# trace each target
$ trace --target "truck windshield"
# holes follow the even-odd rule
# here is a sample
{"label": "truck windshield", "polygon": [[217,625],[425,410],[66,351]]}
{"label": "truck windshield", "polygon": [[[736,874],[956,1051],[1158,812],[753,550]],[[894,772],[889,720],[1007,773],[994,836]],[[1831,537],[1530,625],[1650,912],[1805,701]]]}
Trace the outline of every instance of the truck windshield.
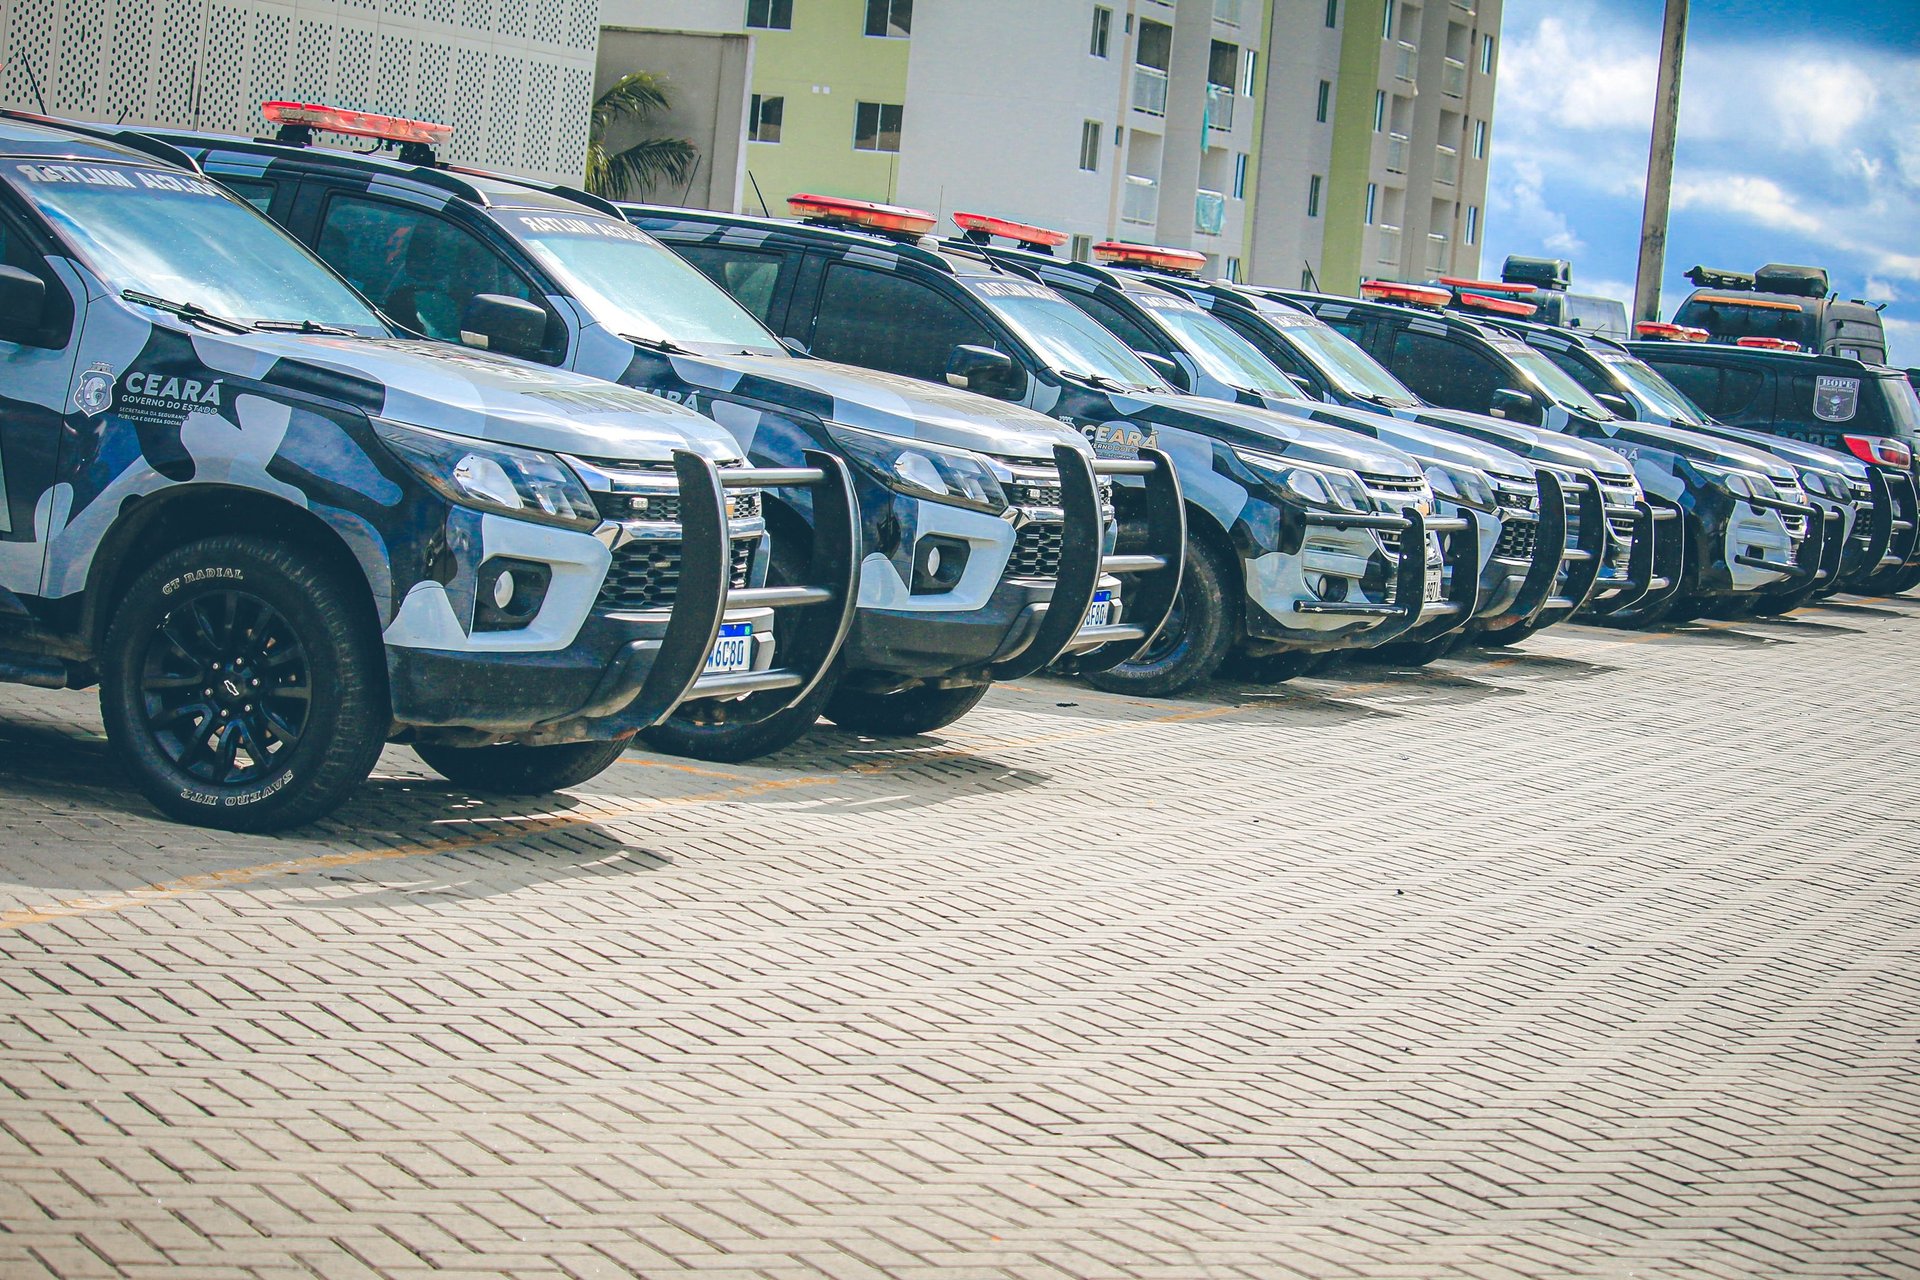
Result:
{"label": "truck windshield", "polygon": [[493,214],[506,231],[526,248],[601,325],[622,336],[678,347],[698,354],[790,355],[772,333],[722,289],[672,251],[625,222],[591,213],[502,209]]}
{"label": "truck windshield", "polygon": [[1013,330],[1048,368],[1071,375],[1111,383],[1128,390],[1165,390],[1163,380],[1117,337],[1045,285],[984,278],[963,283]]}
{"label": "truck windshield", "polygon": [[202,309],[214,316],[246,324],[311,322],[367,335],[388,334],[387,326],[351,288],[261,214],[207,180],[185,173],[135,165],[13,162],[0,174],[106,285],[118,292],[131,291]]}
{"label": "truck windshield", "polygon": [[1144,307],[1209,376],[1231,387],[1281,400],[1300,401],[1308,399],[1296,385],[1252,345],[1222,322],[1194,305],[1164,306],[1148,304]]}
{"label": "truck windshield", "polygon": [[1908,379],[1897,375],[1889,375],[1878,378],[1885,391],[1895,436],[1909,441],[1920,437],[1920,395]]}
{"label": "truck windshield", "polygon": [[1634,357],[1607,353],[1598,357],[1629,390],[1632,396],[1651,405],[1656,413],[1669,419],[1676,425],[1701,425],[1708,421],[1706,413],[1652,367]]}
{"label": "truck windshield", "polygon": [[1502,344],[1499,349],[1524,372],[1530,376],[1560,405],[1597,420],[1611,420],[1614,416],[1575,380],[1542,354],[1527,346]]}
{"label": "truck windshield", "polygon": [[1288,317],[1277,326],[1287,342],[1322,373],[1341,393],[1392,407],[1413,407],[1420,403],[1414,393],[1349,338],[1326,324],[1303,317],[1305,324]]}

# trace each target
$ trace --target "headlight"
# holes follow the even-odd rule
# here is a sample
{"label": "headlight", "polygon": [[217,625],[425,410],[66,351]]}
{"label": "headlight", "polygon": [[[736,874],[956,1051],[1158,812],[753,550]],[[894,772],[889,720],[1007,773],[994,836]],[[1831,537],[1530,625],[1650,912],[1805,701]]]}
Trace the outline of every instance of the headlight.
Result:
{"label": "headlight", "polygon": [[1754,476],[1744,471],[1696,463],[1697,470],[1709,480],[1739,498],[1748,498],[1755,494]]}
{"label": "headlight", "polygon": [[851,460],[887,487],[903,494],[994,513],[1002,512],[1010,505],[1004,491],[986,461],[974,453],[829,423],[827,433]]}
{"label": "headlight", "polygon": [[547,453],[437,432],[375,418],[372,423],[381,440],[432,488],[456,504],[523,519],[589,530],[600,524],[600,516],[582,482],[560,459]]}
{"label": "headlight", "polygon": [[1495,511],[1500,504],[1491,477],[1475,468],[1435,462],[1426,465],[1425,474],[1437,495],[1461,505],[1484,511]]}
{"label": "headlight", "polygon": [[1292,461],[1282,457],[1236,448],[1234,454],[1261,478],[1299,505],[1361,513],[1370,510],[1372,505],[1364,485],[1352,471]]}
{"label": "headlight", "polygon": [[1840,501],[1851,501],[1851,493],[1843,478],[1835,474],[1812,469],[1804,469],[1799,472],[1802,485],[1810,493]]}

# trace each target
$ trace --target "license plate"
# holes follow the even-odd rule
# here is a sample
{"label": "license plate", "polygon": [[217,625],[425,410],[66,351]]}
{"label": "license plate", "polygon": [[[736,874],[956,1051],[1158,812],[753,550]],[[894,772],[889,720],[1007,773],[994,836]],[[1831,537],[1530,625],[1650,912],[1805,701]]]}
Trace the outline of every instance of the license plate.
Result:
{"label": "license plate", "polygon": [[1425,602],[1437,602],[1443,599],[1443,572],[1440,567],[1428,566],[1425,582]]}
{"label": "license plate", "polygon": [[710,675],[731,674],[750,670],[752,661],[752,624],[722,624],[718,638],[706,664],[705,673]]}
{"label": "license plate", "polygon": [[1103,627],[1109,625],[1112,605],[1112,592],[1105,590],[1101,590],[1096,592],[1090,605],[1083,625],[1087,627]]}

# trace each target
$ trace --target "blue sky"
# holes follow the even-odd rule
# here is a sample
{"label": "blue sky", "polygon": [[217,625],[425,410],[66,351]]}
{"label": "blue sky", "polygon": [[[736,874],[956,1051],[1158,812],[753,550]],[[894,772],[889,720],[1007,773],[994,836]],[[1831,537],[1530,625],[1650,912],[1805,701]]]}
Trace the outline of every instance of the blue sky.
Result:
{"label": "blue sky", "polygon": [[[1679,274],[1697,263],[1745,271],[1772,260],[1826,266],[1842,295],[1884,302],[1894,360],[1920,365],[1920,26],[1911,0],[1694,0],[1682,89],[1682,113],[1661,311],[1667,317],[1691,287]],[[1571,258],[1576,288],[1632,299],[1663,0],[1505,0],[1482,270],[1493,276],[1508,252]]]}

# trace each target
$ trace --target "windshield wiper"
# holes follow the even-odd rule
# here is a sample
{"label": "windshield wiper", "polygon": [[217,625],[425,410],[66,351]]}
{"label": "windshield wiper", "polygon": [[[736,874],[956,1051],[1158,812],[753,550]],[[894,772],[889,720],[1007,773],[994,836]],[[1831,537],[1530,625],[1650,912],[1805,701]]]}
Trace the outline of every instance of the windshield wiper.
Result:
{"label": "windshield wiper", "polygon": [[125,301],[146,306],[230,332],[243,334],[253,331],[247,324],[217,315],[196,304],[177,302],[131,289],[122,291],[121,296]]}
{"label": "windshield wiper", "polygon": [[645,338],[623,333],[618,335],[623,340],[644,348],[671,355],[692,355],[696,353],[687,348],[666,339]]}
{"label": "windshield wiper", "polygon": [[1117,392],[1135,392],[1153,390],[1153,388],[1129,384],[1104,374],[1083,371],[1063,370],[1066,375],[1081,380],[1098,389]]}
{"label": "windshield wiper", "polygon": [[340,326],[324,324],[310,319],[302,319],[297,321],[275,320],[263,320],[255,322],[252,327],[257,330],[265,331],[344,336],[359,336],[355,330]]}

